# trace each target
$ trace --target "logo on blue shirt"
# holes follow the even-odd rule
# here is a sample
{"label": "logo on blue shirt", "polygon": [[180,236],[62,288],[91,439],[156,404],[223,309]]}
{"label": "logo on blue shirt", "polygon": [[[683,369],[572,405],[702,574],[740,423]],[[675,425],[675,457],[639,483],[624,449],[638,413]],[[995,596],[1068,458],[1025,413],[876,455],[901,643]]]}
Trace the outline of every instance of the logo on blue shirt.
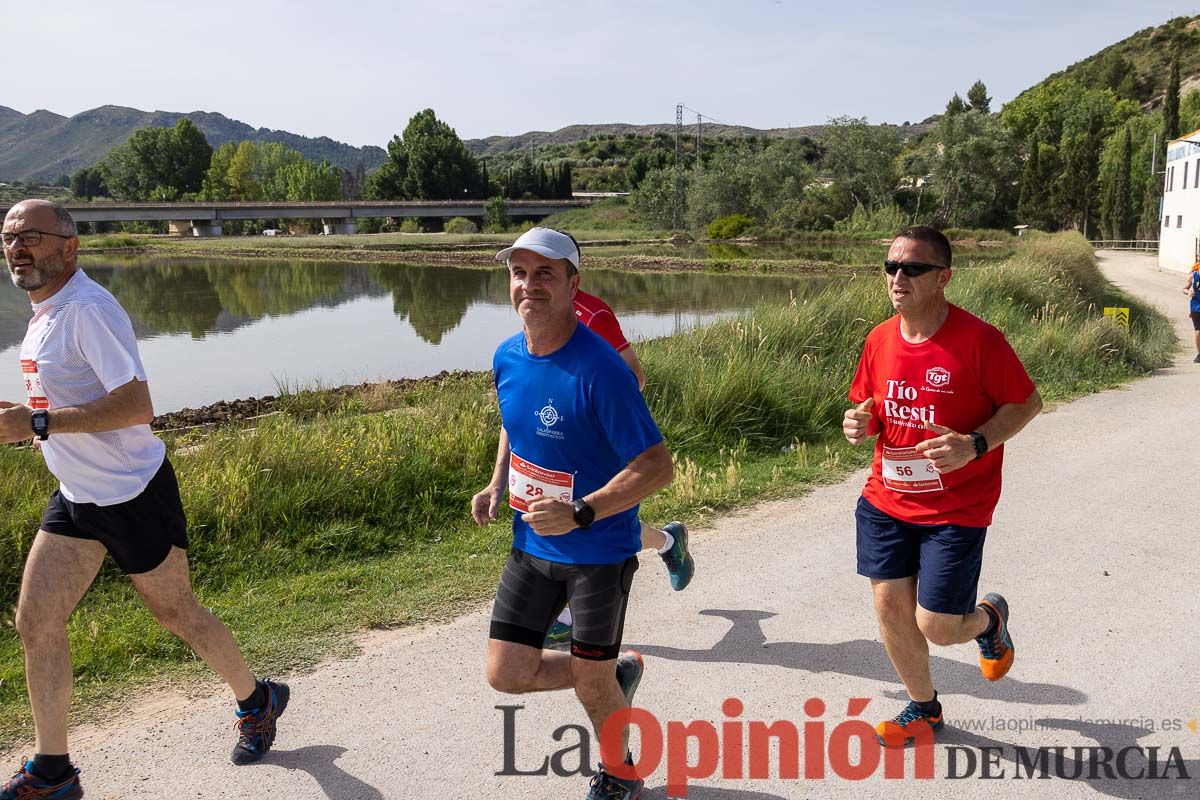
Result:
{"label": "logo on blue shirt", "polygon": [[561,431],[551,430],[557,423],[565,421],[565,417],[563,417],[553,405],[553,398],[549,398],[545,406],[534,412],[541,423],[541,427],[537,428],[536,434],[540,436],[561,440],[565,437]]}

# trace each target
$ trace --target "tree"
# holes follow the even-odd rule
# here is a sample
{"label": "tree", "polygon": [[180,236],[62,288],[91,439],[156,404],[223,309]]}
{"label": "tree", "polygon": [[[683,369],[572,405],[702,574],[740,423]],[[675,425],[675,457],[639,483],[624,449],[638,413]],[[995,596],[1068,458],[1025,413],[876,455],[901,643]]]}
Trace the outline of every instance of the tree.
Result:
{"label": "tree", "polygon": [[862,205],[868,209],[880,208],[892,204],[899,179],[896,163],[903,147],[898,131],[892,126],[870,126],[865,119],[843,117],[830,120],[821,140],[826,150],[821,161],[822,169],[833,178],[835,185],[850,195],[853,205]]}
{"label": "tree", "polygon": [[96,197],[109,197],[109,191],[102,172],[98,167],[86,167],[79,170],[71,177],[70,184],[74,197],[83,200],[90,200]]}
{"label": "tree", "polygon": [[687,219],[693,228],[703,228],[715,219],[733,214],[743,214],[763,223],[775,209],[787,203],[801,201],[805,188],[812,178],[813,172],[806,159],[803,145],[794,140],[780,139],[760,150],[750,143],[739,149],[725,149],[714,155],[708,162],[694,169],[687,197]]}
{"label": "tree", "polygon": [[991,98],[987,95],[987,90],[985,85],[981,80],[977,80],[968,90],[967,99],[971,110],[976,110],[986,114],[990,113]]}
{"label": "tree", "polygon": [[965,112],[968,108],[967,104],[956,92],[947,104],[945,111],[945,116],[951,116]]}
{"label": "tree", "polygon": [[941,204],[934,218],[943,225],[973,227],[1006,227],[1010,224],[1017,178],[1016,153],[1007,134],[996,119],[986,112],[974,109],[943,117],[939,122],[932,137],[933,151],[930,158],[934,181],[941,196]]}
{"label": "tree", "polygon": [[1134,237],[1137,219],[1133,209],[1132,159],[1133,144],[1131,128],[1127,125],[1123,130],[1110,137],[1106,143],[1101,165],[1100,183],[1102,228],[1106,239],[1130,239]]}
{"label": "tree", "polygon": [[486,202],[484,207],[483,222],[485,227],[503,230],[509,225],[509,219],[507,213],[507,201],[501,196],[496,196],[491,198]]}
{"label": "tree", "polygon": [[186,195],[200,192],[214,152],[201,131],[188,119],[182,117],[173,128],[150,127],[137,130],[126,142],[113,148],[98,165],[110,190],[119,198],[130,200],[174,200]]}
{"label": "tree", "polygon": [[[676,171],[672,168],[650,170],[630,197],[630,206],[632,214],[652,227],[666,230],[674,228],[674,217],[676,206]],[[679,200],[684,205],[680,213],[686,216],[687,211],[686,202],[691,171],[684,171],[681,176],[682,190]]]}
{"label": "tree", "polygon": [[476,161],[451,127],[438,119],[432,109],[425,109],[412,117],[401,136],[394,137],[388,145],[388,159],[368,181],[366,194],[370,199],[383,200],[414,199],[455,199],[484,197],[487,192],[487,183]]}
{"label": "tree", "polygon": [[1164,127],[1166,142],[1178,138],[1181,132],[1180,127],[1180,73],[1179,54],[1177,49],[1172,56],[1169,80],[1164,99],[1163,108]]}

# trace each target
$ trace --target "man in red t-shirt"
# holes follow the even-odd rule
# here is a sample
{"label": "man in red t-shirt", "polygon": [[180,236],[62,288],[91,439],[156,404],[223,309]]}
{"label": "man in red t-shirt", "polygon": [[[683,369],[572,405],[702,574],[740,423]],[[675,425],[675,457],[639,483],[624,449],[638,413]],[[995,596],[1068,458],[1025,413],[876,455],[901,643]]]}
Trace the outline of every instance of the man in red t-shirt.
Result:
{"label": "man in red t-shirt", "polygon": [[952,276],[950,242],[939,232],[926,226],[904,230],[892,243],[885,262],[886,284],[896,315],[874,328],[868,335],[848,397],[856,405],[846,412],[843,426],[846,439],[856,445],[877,434],[873,466],[856,511],[858,573],[870,579],[885,648],[912,701],[899,715],[876,726],[884,746],[902,746],[921,732],[942,728],[942,710],[930,676],[928,642],[944,646],[976,640],[980,648],[980,666],[985,678],[998,681],[1011,667],[1014,651],[1008,628],[1008,604],[1000,594],[989,594],[975,605],[985,536],[1001,491],[1002,445],[1038,414],[1043,404],[1033,383],[1001,331],[946,301],[945,288]]}

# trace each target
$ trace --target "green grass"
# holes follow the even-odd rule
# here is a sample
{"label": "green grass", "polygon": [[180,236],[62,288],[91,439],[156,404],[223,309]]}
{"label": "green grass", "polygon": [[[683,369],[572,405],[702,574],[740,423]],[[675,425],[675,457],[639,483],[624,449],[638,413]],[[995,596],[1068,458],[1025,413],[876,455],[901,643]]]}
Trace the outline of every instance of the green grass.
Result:
{"label": "green grass", "polygon": [[[468,521],[468,499],[489,477],[499,420],[489,376],[481,373],[403,392],[383,387],[331,403],[318,392],[291,392],[284,413],[264,420],[252,431],[231,428],[168,439],[191,524],[191,556],[198,595],[232,627],[255,669],[273,674],[308,666],[331,654],[348,655],[354,631],[446,618],[489,596],[511,539],[506,517],[483,530]],[[748,502],[793,495],[814,484],[835,480],[869,460],[870,448],[850,448],[839,435],[846,390],[866,331],[891,313],[880,279],[855,280],[806,301],[770,308],[638,347],[648,378],[647,397],[677,461],[676,481],[644,505],[645,519],[698,521]],[[1103,281],[1085,241],[1077,235],[1029,238],[1012,258],[995,266],[958,272],[951,286],[951,299],[1004,328],[1048,400],[1063,400],[1119,383],[1167,363],[1177,344],[1168,321]],[[124,579],[109,566],[69,624],[77,679],[76,714],[94,713],[138,686],[159,680],[209,687],[214,681],[184,646],[153,624]],[[7,513],[0,521],[0,589],[9,612],[0,645],[0,739],[9,744],[30,733],[20,646],[11,624],[20,570],[52,482],[38,455],[26,449],[0,448],[0,467],[8,478],[0,492]],[[1105,305],[1130,305],[1133,323],[1128,335],[1101,317]]]}

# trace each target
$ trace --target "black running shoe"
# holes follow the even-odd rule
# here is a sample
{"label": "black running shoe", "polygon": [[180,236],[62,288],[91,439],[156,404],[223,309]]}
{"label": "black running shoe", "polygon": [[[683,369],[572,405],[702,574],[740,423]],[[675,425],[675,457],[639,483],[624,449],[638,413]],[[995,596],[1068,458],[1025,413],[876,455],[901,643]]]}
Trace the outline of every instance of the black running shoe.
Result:
{"label": "black running shoe", "polygon": [[232,752],[231,757],[232,762],[237,765],[249,764],[261,759],[273,744],[276,734],[276,721],[286,709],[290,695],[290,690],[287,684],[264,678],[262,682],[267,691],[268,699],[265,706],[257,709],[236,712],[238,719],[235,725],[239,732],[239,739]]}

